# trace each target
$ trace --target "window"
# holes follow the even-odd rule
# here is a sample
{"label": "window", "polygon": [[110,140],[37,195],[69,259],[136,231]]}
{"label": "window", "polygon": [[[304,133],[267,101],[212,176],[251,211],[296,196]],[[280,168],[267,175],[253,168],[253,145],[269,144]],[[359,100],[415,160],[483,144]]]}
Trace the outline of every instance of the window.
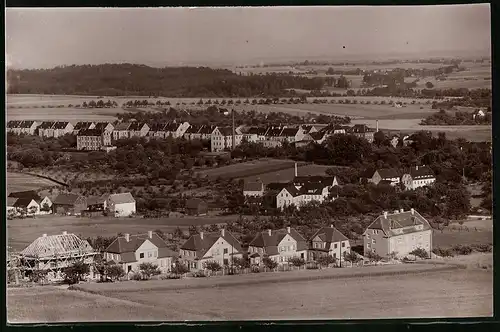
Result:
{"label": "window", "polygon": [[154,257],[153,256],[153,252],[149,251],[148,254],[148,258]]}
{"label": "window", "polygon": [[132,268],[131,264],[130,266],[129,264],[127,267],[127,272],[131,272]]}
{"label": "window", "polygon": [[228,259],[224,259],[223,262],[224,265],[228,265]]}
{"label": "window", "polygon": [[367,243],[367,247],[369,250],[370,246],[370,243]]}
{"label": "window", "polygon": [[345,244],[347,243],[343,242],[342,245],[342,247],[345,247]]}
{"label": "window", "polygon": [[376,240],[374,239],[372,239],[372,244],[375,244],[376,242]]}
{"label": "window", "polygon": [[376,231],[374,230],[372,230],[372,234],[376,234]]}
{"label": "window", "polygon": [[228,248],[224,248],[223,251],[224,254],[227,254],[228,252]]}
{"label": "window", "polygon": [[334,245],[335,250],[338,246],[338,244],[336,242]]}
{"label": "window", "polygon": [[140,253],[139,257],[140,255],[140,258],[144,258],[144,253]]}

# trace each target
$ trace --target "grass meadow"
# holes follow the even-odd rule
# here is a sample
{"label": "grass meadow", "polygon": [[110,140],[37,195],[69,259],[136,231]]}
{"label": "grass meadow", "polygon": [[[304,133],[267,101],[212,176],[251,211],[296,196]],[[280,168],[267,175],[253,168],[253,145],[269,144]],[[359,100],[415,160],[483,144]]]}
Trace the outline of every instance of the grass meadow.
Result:
{"label": "grass meadow", "polygon": [[50,186],[58,185],[58,184],[50,180],[30,175],[21,173],[7,172],[6,178],[7,186],[7,192],[14,192],[32,190],[37,190],[43,187]]}

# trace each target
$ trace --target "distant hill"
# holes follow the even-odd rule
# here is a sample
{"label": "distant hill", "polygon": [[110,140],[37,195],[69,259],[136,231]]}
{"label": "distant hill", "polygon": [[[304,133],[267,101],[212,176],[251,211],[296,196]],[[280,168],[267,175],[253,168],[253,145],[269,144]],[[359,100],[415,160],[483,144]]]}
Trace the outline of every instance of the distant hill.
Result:
{"label": "distant hill", "polygon": [[269,96],[282,96],[290,94],[285,89],[296,89],[317,90],[323,86],[323,80],[318,78],[308,78],[285,75],[241,76],[225,69],[213,69],[206,67],[175,67],[155,68],[143,65],[131,64],[105,64],[101,65],[86,65],[57,67],[52,69],[32,69],[16,70],[12,69],[7,71],[8,89],[7,94],[51,94],[74,95],[99,95],[112,96],[129,95],[179,97],[246,97]]}

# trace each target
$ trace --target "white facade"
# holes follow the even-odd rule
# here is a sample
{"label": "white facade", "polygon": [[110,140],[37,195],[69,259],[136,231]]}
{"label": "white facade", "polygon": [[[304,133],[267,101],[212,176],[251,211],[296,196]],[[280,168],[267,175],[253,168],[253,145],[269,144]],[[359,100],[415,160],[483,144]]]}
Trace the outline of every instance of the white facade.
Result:
{"label": "white facade", "polygon": [[402,182],[405,187],[406,190],[414,190],[418,188],[426,186],[431,185],[435,183],[436,179],[435,177],[415,178],[414,178],[409,174],[404,174],[402,177]]}
{"label": "white facade", "polygon": [[[232,147],[232,142],[233,136],[231,135],[224,135],[219,128],[216,128],[213,132],[211,136],[211,151],[214,152],[218,152],[223,151],[226,149],[231,149]],[[235,141],[235,145],[237,146],[241,144],[243,137],[243,135],[235,133],[234,137]]]}
{"label": "white facade", "polygon": [[300,195],[295,196],[287,190],[287,188],[282,189],[278,194],[276,198],[277,209],[282,209],[287,206],[294,205],[298,208],[302,205],[304,205],[314,201],[321,203],[327,199],[329,194],[328,187],[323,187],[321,194],[303,193],[298,194]]}
{"label": "white facade", "polygon": [[135,202],[125,203],[120,203],[116,204],[110,200],[109,202],[108,200],[108,209],[113,212],[115,217],[126,217],[136,213],[136,204]]}

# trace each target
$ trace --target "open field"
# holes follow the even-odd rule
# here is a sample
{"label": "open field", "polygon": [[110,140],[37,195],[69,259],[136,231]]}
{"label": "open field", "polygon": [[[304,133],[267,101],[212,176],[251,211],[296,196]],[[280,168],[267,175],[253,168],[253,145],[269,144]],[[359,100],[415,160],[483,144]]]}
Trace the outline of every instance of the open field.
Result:
{"label": "open field", "polygon": [[7,186],[7,192],[14,192],[30,190],[37,190],[40,188],[47,186],[53,186],[58,184],[54,182],[47,179],[42,178],[26,174],[19,173],[7,172],[6,178]]}
{"label": "open field", "polygon": [[132,218],[123,218],[101,217],[90,218],[70,216],[61,216],[47,215],[34,218],[19,219],[7,220],[8,245],[15,250],[22,250],[33,241],[44,233],[50,235],[59,234],[65,231],[86,237],[107,236],[113,236],[119,233],[125,233],[136,234],[158,229],[166,233],[174,231],[177,226],[185,230],[192,225],[202,225],[223,223],[236,220],[238,216],[197,217],[193,217],[150,219],[136,217]]}
{"label": "open field", "polygon": [[[217,282],[221,277],[199,280],[169,280],[127,283],[140,288],[106,293],[106,296],[73,291],[44,288],[49,296],[36,296],[34,300],[26,295],[35,293],[29,289],[8,289],[8,318],[10,322],[33,321],[40,322],[75,319],[77,315],[80,320],[125,320],[136,319],[138,313],[150,308],[149,314],[140,318],[171,320],[209,320],[328,319],[403,318],[485,316],[492,316],[492,272],[454,269],[444,270],[434,267],[434,271],[403,275],[384,276],[353,276],[349,278],[311,280],[280,283],[244,284],[240,282],[233,286],[190,289],[148,289],[147,284],[160,283],[167,285],[173,282]],[[318,271],[296,271],[305,274],[336,273],[348,273],[356,269],[331,269]],[[263,275],[248,275],[227,277],[234,279],[249,277],[257,279],[267,277]],[[126,283],[116,283],[106,287],[127,287]],[[165,312],[164,317],[157,317],[161,310]],[[381,271],[389,267],[372,267]],[[127,315],[132,307],[135,311],[131,316]],[[408,264],[402,267],[411,269]],[[99,284],[87,284],[91,287]]]}
{"label": "open field", "polygon": [[[284,169],[273,172],[270,172],[244,178],[245,181],[256,181],[258,180],[266,184],[273,182],[287,182],[292,181],[295,175],[295,171],[294,166],[290,168]],[[317,165],[312,164],[298,167],[298,176],[319,175],[326,175],[325,171],[333,166]]]}
{"label": "open field", "polygon": [[215,179],[219,177],[224,178],[237,178],[265,173],[272,171],[276,171],[294,167],[295,162],[292,160],[266,159],[261,159],[253,161],[239,163],[201,171],[197,172],[200,176]]}
{"label": "open field", "polygon": [[[443,230],[442,234],[440,230],[433,230],[433,247],[437,247],[446,248],[458,245],[485,244],[493,244],[493,233],[492,229],[488,230],[484,229],[478,229],[478,231],[472,230],[467,231],[465,230],[460,231],[458,230]],[[466,226],[472,229],[474,228],[471,226]]]}

